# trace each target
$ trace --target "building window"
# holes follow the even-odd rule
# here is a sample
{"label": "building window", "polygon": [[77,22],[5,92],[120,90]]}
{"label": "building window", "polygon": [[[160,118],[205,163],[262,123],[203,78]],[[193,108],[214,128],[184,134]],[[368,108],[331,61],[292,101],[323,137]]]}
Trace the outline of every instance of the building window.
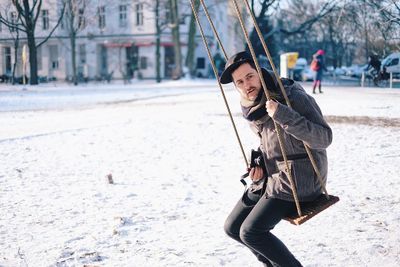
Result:
{"label": "building window", "polygon": [[106,17],[105,6],[102,6],[98,7],[98,13],[99,23],[99,27],[100,29],[104,29],[106,26]]}
{"label": "building window", "polygon": [[86,64],[86,46],[85,44],[81,44],[80,46],[79,44],[79,55],[80,63],[82,64]]}
{"label": "building window", "polygon": [[393,66],[394,66],[398,65],[399,61],[399,59],[397,58],[395,58],[391,60],[387,65],[388,67]]}
{"label": "building window", "polygon": [[4,47],[4,52],[5,64],[4,68],[5,66],[5,73],[7,74],[11,74],[12,69],[11,54],[11,48],[9,47]]}
{"label": "building window", "polygon": [[136,25],[143,25],[143,4],[136,4]]}
{"label": "building window", "polygon": [[103,45],[101,45],[100,48],[100,75],[108,75],[108,59],[107,48]]}
{"label": "building window", "polygon": [[204,69],[205,67],[205,58],[203,57],[199,58],[197,58],[197,62],[196,67],[198,69]]}
{"label": "building window", "polygon": [[83,8],[82,8],[78,10],[78,23],[79,29],[81,29],[85,28],[86,24],[85,15],[84,17],[85,13],[84,15],[85,12]]}
{"label": "building window", "polygon": [[140,69],[147,69],[147,57],[140,57]]}
{"label": "building window", "polygon": [[166,23],[171,23],[172,21],[171,17],[171,13],[167,8],[165,11],[165,19]]}
{"label": "building window", "polygon": [[50,68],[53,70],[55,70],[59,68],[58,47],[57,45],[49,45],[49,52]]}
{"label": "building window", "polygon": [[119,26],[122,27],[126,27],[127,25],[127,5],[120,5],[119,8]]}
{"label": "building window", "polygon": [[9,32],[14,32],[16,29],[17,28],[13,26],[16,24],[17,24],[17,13],[15,12],[11,12],[10,15],[10,21],[12,25],[9,29],[11,31]]}
{"label": "building window", "polygon": [[41,11],[42,15],[42,29],[45,30],[49,29],[49,11],[47,10],[43,10]]}

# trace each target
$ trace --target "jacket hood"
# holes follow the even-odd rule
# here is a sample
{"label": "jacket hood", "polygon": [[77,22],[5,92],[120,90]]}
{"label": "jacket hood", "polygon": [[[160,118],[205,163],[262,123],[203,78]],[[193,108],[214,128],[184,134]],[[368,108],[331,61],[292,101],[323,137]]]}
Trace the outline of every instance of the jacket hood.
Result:
{"label": "jacket hood", "polygon": [[[278,95],[282,97],[283,99],[283,96],[277,80],[273,72],[264,68],[262,68],[262,73],[268,90],[274,95]],[[304,91],[304,89],[300,86],[296,86],[296,83],[291,79],[284,78],[280,78],[286,93],[288,97],[289,97],[292,91],[292,90],[299,89]]]}

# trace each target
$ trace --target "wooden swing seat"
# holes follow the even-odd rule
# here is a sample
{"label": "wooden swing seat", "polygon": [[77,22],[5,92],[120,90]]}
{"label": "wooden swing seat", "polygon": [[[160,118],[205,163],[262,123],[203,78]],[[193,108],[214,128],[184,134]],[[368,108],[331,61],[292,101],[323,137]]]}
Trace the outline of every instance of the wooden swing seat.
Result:
{"label": "wooden swing seat", "polygon": [[284,219],[295,225],[300,225],[305,222],[307,221],[316,215],[329,207],[339,201],[339,197],[331,195],[329,195],[329,199],[327,199],[325,195],[321,194],[318,198],[313,201],[309,202],[301,202],[301,206],[302,216],[299,216],[296,211],[294,214],[290,215]]}

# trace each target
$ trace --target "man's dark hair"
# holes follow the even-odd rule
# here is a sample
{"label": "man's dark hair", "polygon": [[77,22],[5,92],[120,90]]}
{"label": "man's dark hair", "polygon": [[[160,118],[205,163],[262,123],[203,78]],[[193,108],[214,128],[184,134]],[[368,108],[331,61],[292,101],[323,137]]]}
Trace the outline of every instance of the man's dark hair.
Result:
{"label": "man's dark hair", "polygon": [[[243,63],[238,65],[231,69],[231,77],[233,73],[233,72],[239,68],[241,66],[245,64],[249,64],[251,68],[254,68],[252,69],[257,70],[256,66],[254,61],[245,61],[247,62],[243,62]],[[234,83],[233,79],[232,80]]]}

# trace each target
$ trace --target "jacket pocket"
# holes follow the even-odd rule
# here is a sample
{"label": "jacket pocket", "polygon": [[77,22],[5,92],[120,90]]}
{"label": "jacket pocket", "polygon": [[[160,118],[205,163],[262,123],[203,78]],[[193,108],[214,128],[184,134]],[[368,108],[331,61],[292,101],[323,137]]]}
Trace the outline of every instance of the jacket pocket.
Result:
{"label": "jacket pocket", "polygon": [[286,165],[284,161],[278,161],[277,166],[280,171],[282,178],[282,189],[288,193],[292,194],[292,190],[290,185],[289,176],[289,170],[296,187],[298,197],[300,198],[305,197],[314,193],[315,189],[314,183],[315,179],[315,174],[311,163],[308,158],[304,158],[306,159],[302,159],[290,160],[288,161],[289,169],[287,171]]}

